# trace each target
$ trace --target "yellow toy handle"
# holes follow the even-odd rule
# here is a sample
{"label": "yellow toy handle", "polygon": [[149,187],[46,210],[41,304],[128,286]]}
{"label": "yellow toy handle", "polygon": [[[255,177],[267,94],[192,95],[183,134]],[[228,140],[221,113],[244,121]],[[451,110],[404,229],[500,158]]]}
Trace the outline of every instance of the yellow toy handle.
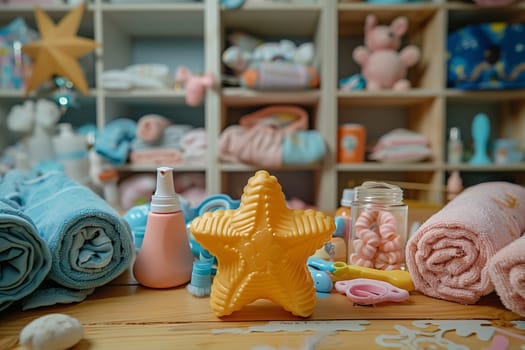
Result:
{"label": "yellow toy handle", "polygon": [[399,288],[409,291],[413,291],[415,288],[409,273],[408,271],[400,270],[392,270],[388,271],[353,265],[349,265],[343,262],[334,262],[332,274],[335,281],[359,278],[365,278],[379,280],[387,282]]}

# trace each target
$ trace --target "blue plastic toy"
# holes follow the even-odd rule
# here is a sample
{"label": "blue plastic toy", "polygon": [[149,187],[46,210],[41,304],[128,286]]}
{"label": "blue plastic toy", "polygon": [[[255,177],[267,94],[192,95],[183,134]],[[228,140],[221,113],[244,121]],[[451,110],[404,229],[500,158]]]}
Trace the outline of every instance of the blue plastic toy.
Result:
{"label": "blue plastic toy", "polygon": [[483,165],[490,164],[491,161],[487,153],[487,148],[490,135],[490,123],[489,119],[487,115],[482,113],[478,113],[474,118],[472,122],[472,135],[474,143],[474,155],[470,158],[469,163],[475,165]]}

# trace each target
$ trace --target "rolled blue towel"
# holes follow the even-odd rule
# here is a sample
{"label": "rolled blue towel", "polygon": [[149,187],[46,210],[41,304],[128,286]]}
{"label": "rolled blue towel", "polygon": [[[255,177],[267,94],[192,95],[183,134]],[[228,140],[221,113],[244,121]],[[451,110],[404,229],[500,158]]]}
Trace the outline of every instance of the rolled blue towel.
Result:
{"label": "rolled blue towel", "polygon": [[79,290],[85,290],[104,285],[118,276],[129,267],[134,255],[134,251],[131,233],[128,225],[111,206],[90,189],[75,182],[61,172],[54,171],[26,181],[21,187],[21,195],[24,213],[32,219],[51,252],[52,264],[48,279],[63,287]]}
{"label": "rolled blue towel", "polygon": [[[15,302],[24,298],[35,291],[44,280],[51,268],[51,254],[46,244],[38,235],[37,229],[30,217],[23,213],[15,202],[5,199],[0,199],[0,312]],[[0,188],[7,189],[5,182],[0,184]]]}

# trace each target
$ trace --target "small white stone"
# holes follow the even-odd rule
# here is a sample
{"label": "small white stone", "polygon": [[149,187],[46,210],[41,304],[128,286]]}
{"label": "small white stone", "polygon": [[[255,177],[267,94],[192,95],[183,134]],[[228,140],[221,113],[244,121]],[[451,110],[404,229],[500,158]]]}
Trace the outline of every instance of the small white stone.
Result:
{"label": "small white stone", "polygon": [[76,319],[70,316],[63,314],[49,314],[34,320],[25,326],[20,333],[20,344],[32,350],[63,350],[72,347],[82,339],[83,335],[83,328],[80,322]]}

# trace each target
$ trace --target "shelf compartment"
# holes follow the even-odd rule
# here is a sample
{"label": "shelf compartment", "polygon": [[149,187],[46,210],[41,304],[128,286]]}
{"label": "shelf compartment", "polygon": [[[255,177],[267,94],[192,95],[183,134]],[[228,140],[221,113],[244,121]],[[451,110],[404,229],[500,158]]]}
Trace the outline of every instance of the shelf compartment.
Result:
{"label": "shelf compartment", "polygon": [[464,7],[463,6],[457,7],[454,5],[448,12],[448,31],[449,33],[469,25],[492,22],[517,23],[521,23],[525,22],[525,2],[519,5],[492,8],[484,7],[478,7],[476,6],[472,8],[468,6]]}
{"label": "shelf compartment", "polygon": [[313,38],[318,29],[318,24],[320,19],[321,7],[319,4],[304,5],[292,4],[248,4],[237,10],[221,10],[221,15],[223,27],[232,29],[245,31],[256,36],[272,37],[276,38],[293,37],[304,37]]}
{"label": "shelf compartment", "polygon": [[320,91],[317,89],[313,90],[295,91],[260,91],[241,88],[223,88],[223,97],[222,99],[223,103],[229,106],[248,106],[256,104],[260,105],[269,104],[275,104],[279,103],[294,104],[313,105],[318,103],[320,96]]}
{"label": "shelf compartment", "polygon": [[201,3],[185,3],[163,4],[141,3],[143,4],[101,4],[102,15],[106,21],[110,21],[121,30],[135,37],[167,36],[171,37],[175,36],[184,37],[202,37],[204,32],[204,5]]}
{"label": "shelf compartment", "polygon": [[182,65],[186,66],[195,74],[203,72],[204,68],[204,5],[200,3],[152,4],[101,4],[102,31],[104,40],[102,50],[104,58],[103,70],[122,70],[131,65],[153,63],[166,65],[169,69],[169,74],[174,76],[177,68]]}
{"label": "shelf compartment", "polygon": [[[37,27],[35,17],[35,10],[33,5],[26,5],[2,4],[0,12],[0,27],[5,26],[17,17],[23,18],[27,25],[34,30],[37,31]],[[86,7],[81,19],[78,34],[81,36],[92,38],[94,37],[94,18],[93,5],[89,3]],[[54,23],[58,23],[66,14],[76,7],[72,5],[64,5],[59,4],[55,5],[43,5],[39,7],[51,18]]]}
{"label": "shelf compartment", "polygon": [[367,15],[372,13],[377,17],[379,25],[389,25],[396,17],[403,16],[407,17],[409,21],[408,31],[402,38],[401,49],[409,45],[414,45],[421,50],[421,58],[416,65],[408,69],[407,79],[411,82],[412,88],[421,88],[431,90],[441,89],[444,83],[444,53],[444,31],[445,15],[437,4],[412,4],[392,5],[357,3],[340,4],[338,8],[338,80],[348,77],[361,72],[362,68],[352,57],[354,49],[364,43],[364,28]]}
{"label": "shelf compartment", "polygon": [[[487,182],[501,181],[515,183],[523,186],[525,183],[525,167],[522,163],[523,170],[519,170],[511,167],[502,167],[496,166],[492,167],[466,168],[459,170],[462,181],[463,187],[466,188],[480,183]],[[455,170],[453,168],[449,171]]]}
{"label": "shelf compartment", "polygon": [[[357,104],[351,99],[339,102],[337,125],[352,123],[362,124],[366,130],[366,149],[371,149],[382,136],[395,129],[404,128],[422,134],[427,139],[432,150],[432,158],[433,162],[439,162],[443,159],[442,140],[444,133],[444,104],[442,99],[427,95],[415,96],[408,95],[403,97],[394,94],[389,98],[383,100],[377,97],[371,97],[364,99],[357,99]],[[367,96],[365,91],[363,96]]]}
{"label": "shelf compartment", "polygon": [[440,9],[439,5],[430,3],[389,5],[383,4],[372,4],[360,2],[344,3],[338,4],[339,30],[339,34],[345,36],[357,36],[363,34],[364,22],[367,15],[373,13],[378,19],[379,23],[388,24],[395,18],[399,16],[404,16],[408,18],[409,22],[409,35],[418,31],[420,27],[425,25]]}
{"label": "shelf compartment", "polygon": [[[492,150],[494,142],[498,139],[510,139],[515,141],[517,149],[523,152],[525,149],[525,138],[523,137],[525,130],[525,101],[512,93],[496,94],[490,93],[484,101],[477,98],[470,99],[454,99],[447,101],[446,108],[446,130],[448,131],[452,127],[459,127],[463,144],[464,152],[469,153],[473,153],[473,139],[471,131],[472,121],[476,114],[480,113],[484,113],[489,117],[490,125],[490,133],[486,151],[491,160],[494,160],[494,155]],[[490,166],[496,166],[499,164],[493,164]]]}
{"label": "shelf compartment", "polygon": [[124,98],[106,98],[105,103],[105,108],[106,124],[114,119],[123,118],[131,119],[137,121],[143,116],[151,114],[155,114],[163,116],[169,119],[173,124],[182,125],[189,125],[195,128],[200,127],[205,127],[204,112],[204,105],[197,107],[190,107],[178,102],[174,99],[164,98],[161,100],[155,98],[128,100]]}
{"label": "shelf compartment", "polygon": [[343,105],[364,106],[368,106],[372,105],[377,106],[409,106],[429,102],[435,98],[439,94],[439,90],[414,89],[404,91],[395,91],[391,90],[377,91],[338,91],[338,96],[339,104]]}

